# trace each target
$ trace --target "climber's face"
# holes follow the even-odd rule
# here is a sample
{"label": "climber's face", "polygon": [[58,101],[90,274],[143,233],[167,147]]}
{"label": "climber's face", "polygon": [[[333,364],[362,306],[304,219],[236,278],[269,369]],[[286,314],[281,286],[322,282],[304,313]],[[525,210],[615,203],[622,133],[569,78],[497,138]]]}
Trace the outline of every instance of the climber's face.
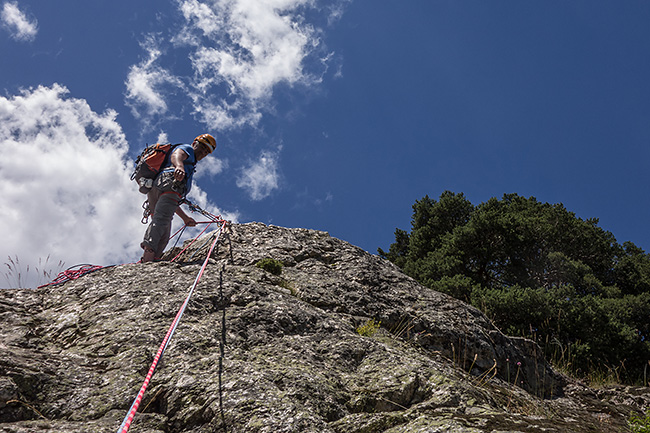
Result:
{"label": "climber's face", "polygon": [[210,154],[208,147],[204,144],[198,141],[194,141],[192,145],[194,149],[195,154],[197,161],[199,161],[205,157]]}

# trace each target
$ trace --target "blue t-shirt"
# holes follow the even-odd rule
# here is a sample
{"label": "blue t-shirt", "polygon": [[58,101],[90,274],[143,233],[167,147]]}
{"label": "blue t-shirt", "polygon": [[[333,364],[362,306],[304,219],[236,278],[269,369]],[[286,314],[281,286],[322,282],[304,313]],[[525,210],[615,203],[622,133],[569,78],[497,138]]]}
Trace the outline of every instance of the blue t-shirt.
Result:
{"label": "blue t-shirt", "polygon": [[[187,157],[184,161],[184,167],[186,176],[185,178],[187,182],[186,185],[186,193],[190,193],[189,192],[191,188],[193,175],[195,170],[196,158],[193,147],[189,144],[181,144],[174,148],[172,153],[180,150],[187,154]],[[171,159],[171,154],[169,160],[162,172],[172,171],[173,173],[174,168]]]}

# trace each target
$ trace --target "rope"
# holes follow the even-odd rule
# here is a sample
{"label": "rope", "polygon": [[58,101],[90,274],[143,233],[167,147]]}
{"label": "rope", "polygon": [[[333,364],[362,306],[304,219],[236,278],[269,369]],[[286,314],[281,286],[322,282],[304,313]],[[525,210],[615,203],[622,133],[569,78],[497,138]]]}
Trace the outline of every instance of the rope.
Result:
{"label": "rope", "polygon": [[77,279],[89,273],[105,268],[104,266],[87,264],[80,264],[71,267],[61,272],[49,283],[38,286],[39,289],[44,287],[62,284],[69,281]]}
{"label": "rope", "polygon": [[205,223],[207,224],[205,228],[184,248],[173,258],[169,261],[172,262],[174,261],[185,252],[210,226],[213,222],[214,221],[212,221]]}
{"label": "rope", "polygon": [[[207,217],[211,221],[203,222],[197,222],[197,224],[206,224],[205,228],[175,257],[171,261],[175,260],[193,244],[213,223],[221,224],[209,249],[204,262],[188,294],[176,315],[161,344],[156,354],[145,379],[137,395],[118,430],[118,433],[127,433],[131,425],[153,375],[158,364],[173,336],[187,307],[188,303],[204,272],[214,249],[217,245],[221,236],[229,222],[198,207],[187,200],[180,202],[187,204],[191,211],[198,212]],[[62,272],[50,283],[38,286],[38,288],[60,284],[77,279],[87,274],[101,269],[115,266],[116,265],[106,266],[83,264],[74,266]],[[225,325],[226,321],[226,312],[224,303],[222,321],[222,330],[219,361],[219,391],[221,415],[225,429],[225,417],[223,409],[222,385],[223,360],[225,351],[226,337]],[[220,272],[219,293],[221,302],[223,302],[222,282],[223,268]],[[143,205],[144,210],[143,221],[149,217],[147,201]],[[230,236],[226,234],[230,244],[230,258],[232,263],[232,245],[230,241]],[[179,232],[183,232],[186,226],[184,226],[171,237],[176,236]],[[202,248],[203,244],[192,256]]]}
{"label": "rope", "polygon": [[[186,246],[173,258],[169,261],[173,262],[185,252],[191,246],[195,243],[205,231],[209,228],[212,223],[217,223],[223,221],[220,215],[215,215],[202,209],[198,206],[186,199],[182,199],[179,204],[186,204],[191,211],[202,214],[210,220],[206,222],[197,222],[197,224],[207,224],[207,226]],[[201,246],[197,247],[195,251],[190,257],[188,261],[193,259],[193,258],[209,241],[209,239],[206,239]],[[175,237],[178,231],[171,237]],[[185,225],[182,230],[187,226]]]}
{"label": "rope", "polygon": [[[39,289],[50,286],[62,284],[72,280],[75,280],[87,274],[98,270],[115,266],[115,265],[106,266],[87,264],[77,264],[59,273],[51,282],[38,286]],[[198,222],[195,224],[206,224],[206,227],[178,254],[169,261],[174,261],[184,252],[214,223],[221,223],[225,222],[220,215],[214,215],[202,209],[184,198],[179,204],[187,204],[191,211],[200,213],[210,219],[207,221]],[[184,225],[170,237],[170,241],[178,235],[178,238],[172,249],[175,248],[183,233],[188,225]],[[147,199],[142,205],[144,210],[143,221],[145,221],[151,214],[149,210]],[[203,245],[189,258],[191,259],[203,246]],[[209,238],[204,244],[209,243]]]}
{"label": "rope", "polygon": [[179,323],[192,295],[206,268],[210,257],[214,248],[218,242],[221,234],[225,229],[227,222],[221,219],[221,225],[209,250],[205,260],[187,296],[165,336],[156,354],[146,377],[137,395],[117,432],[118,433],[126,433],[129,429],[151,379],[154,373],[158,363],[169,343]]}
{"label": "rope", "polygon": [[224,433],[227,433],[225,415],[223,405],[223,388],[222,384],[223,362],[225,356],[226,334],[226,304],[224,303],[223,292],[223,272],[225,264],[220,271],[219,282],[219,299],[222,306],[223,304],[222,313],[221,334],[220,345],[220,349],[218,371],[219,404]]}
{"label": "rope", "polygon": [[173,250],[176,246],[180,240],[184,232],[187,227],[187,224],[184,224],[181,229],[174,234],[175,237],[177,233],[178,235],[179,233],[178,237],[175,242],[171,249]]}
{"label": "rope", "polygon": [[[62,284],[79,278],[85,275],[104,268],[114,267],[115,265],[104,266],[100,265],[84,264],[77,264],[61,272],[50,282],[36,287],[39,289],[50,286]],[[183,250],[172,259],[169,261],[174,261],[194,243],[213,223],[223,221],[219,216],[219,220],[202,222],[197,222],[197,224],[206,224],[205,229],[200,232]],[[175,248],[187,225],[185,225],[170,237],[170,240],[179,235],[172,249]],[[190,258],[190,259],[194,257],[195,252]]]}
{"label": "rope", "polygon": [[[186,199],[182,199],[179,203],[179,205],[186,204],[190,210],[190,211],[200,213],[209,219],[210,221],[196,222],[197,225],[202,224],[206,224],[206,227],[186,246],[174,257],[169,262],[173,262],[177,259],[192,245],[201,237],[201,235],[207,231],[211,224],[222,222],[223,220],[220,215],[215,215],[202,209],[198,206]],[[174,249],[178,243],[183,233],[188,226],[185,224],[170,237],[170,240],[179,235],[170,251]],[[195,251],[189,259],[190,260],[202,249],[204,245],[208,243],[210,239],[208,239]]]}

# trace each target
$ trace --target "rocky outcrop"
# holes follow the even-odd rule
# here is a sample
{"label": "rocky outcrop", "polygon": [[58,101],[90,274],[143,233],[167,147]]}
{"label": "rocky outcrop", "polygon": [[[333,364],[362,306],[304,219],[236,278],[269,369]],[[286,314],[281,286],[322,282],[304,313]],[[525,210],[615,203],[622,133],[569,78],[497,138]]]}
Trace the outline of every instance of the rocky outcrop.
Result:
{"label": "rocky outcrop", "polygon": [[[390,263],[323,232],[252,224],[234,225],[212,258],[152,381],[130,431],[144,433],[199,432],[328,432],[332,433],[401,432],[619,432],[625,429],[630,413],[648,409],[650,394],[647,388],[593,390],[559,375],[545,362],[534,342],[504,336],[481,312],[457,300],[422,287]],[[0,297],[0,432],[116,432],[144,379],[156,351],[193,282],[207,251],[207,243],[198,241],[175,261],[117,266],[96,271],[72,282],[35,290],[2,290]],[[279,276],[255,265],[266,257],[283,262]],[[220,344],[224,332],[226,345],[221,357]]]}

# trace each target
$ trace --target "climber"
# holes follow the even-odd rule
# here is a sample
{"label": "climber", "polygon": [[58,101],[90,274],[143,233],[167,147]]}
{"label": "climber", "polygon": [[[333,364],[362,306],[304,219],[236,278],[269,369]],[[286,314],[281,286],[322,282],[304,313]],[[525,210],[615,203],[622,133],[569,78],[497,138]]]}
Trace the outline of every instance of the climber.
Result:
{"label": "climber", "polygon": [[196,221],[185,213],[180,207],[180,202],[190,190],[196,163],[214,151],[216,147],[216,140],[211,134],[202,134],[195,138],[192,144],[182,144],[174,148],[167,163],[155,179],[153,187],[148,193],[148,205],[152,215],[152,220],[147,228],[141,246],[144,251],[141,262],[150,262],[160,258],[166,247],[170,237],[171,225],[174,214],[179,215],[186,225],[192,227],[196,225]]}

